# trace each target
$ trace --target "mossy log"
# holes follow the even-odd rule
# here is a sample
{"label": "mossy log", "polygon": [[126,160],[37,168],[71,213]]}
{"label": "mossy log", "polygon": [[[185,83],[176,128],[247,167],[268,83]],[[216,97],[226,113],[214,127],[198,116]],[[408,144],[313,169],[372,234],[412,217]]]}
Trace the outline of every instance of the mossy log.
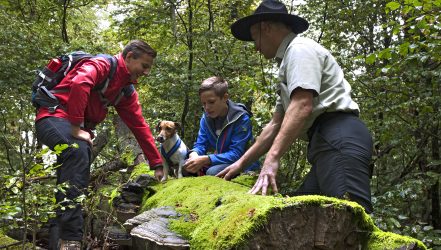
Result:
{"label": "mossy log", "polygon": [[[374,224],[370,216],[366,214],[361,206],[353,202],[320,196],[303,196],[291,197],[254,195],[248,194],[249,186],[241,184],[248,182],[252,184],[253,180],[246,176],[240,176],[233,182],[228,182],[216,177],[204,177],[176,179],[154,186],[155,194],[145,197],[140,212],[156,211],[161,208],[171,209],[175,211],[174,216],[165,216],[157,220],[172,232],[173,238],[177,236],[184,240],[181,246],[165,244],[157,238],[166,238],[169,234],[162,231],[156,231],[154,237],[143,237],[139,230],[143,226],[151,234],[155,227],[143,223],[152,223],[157,225],[150,214],[130,225],[130,229],[135,243],[142,238],[147,238],[149,249],[307,249],[426,249],[421,241],[408,237],[380,231]],[[163,225],[160,230],[165,230]]]}
{"label": "mossy log", "polygon": [[23,246],[23,243],[14,239],[11,238],[5,235],[1,232],[0,233],[0,249],[16,250],[27,249],[32,249],[33,247],[31,243],[25,243]]}

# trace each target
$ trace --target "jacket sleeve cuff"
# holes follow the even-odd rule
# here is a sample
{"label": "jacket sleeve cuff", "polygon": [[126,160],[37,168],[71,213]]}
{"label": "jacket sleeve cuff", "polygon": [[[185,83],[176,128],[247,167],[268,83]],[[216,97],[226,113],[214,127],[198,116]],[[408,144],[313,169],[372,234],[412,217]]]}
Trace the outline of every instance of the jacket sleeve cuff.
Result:
{"label": "jacket sleeve cuff", "polygon": [[217,157],[213,154],[209,154],[211,155],[207,155],[210,161],[209,165],[212,166],[213,165],[218,165],[214,163],[216,162],[216,159]]}
{"label": "jacket sleeve cuff", "polygon": [[192,152],[196,152],[197,153],[196,151],[192,149],[193,150],[188,150],[186,156],[186,158],[187,160]]}
{"label": "jacket sleeve cuff", "polygon": [[163,165],[162,164],[158,164],[154,166],[150,166],[150,170],[154,170],[158,169],[163,168]]}
{"label": "jacket sleeve cuff", "polygon": [[83,124],[84,118],[85,117],[78,117],[68,116],[68,119],[70,123],[74,125],[81,126]]}

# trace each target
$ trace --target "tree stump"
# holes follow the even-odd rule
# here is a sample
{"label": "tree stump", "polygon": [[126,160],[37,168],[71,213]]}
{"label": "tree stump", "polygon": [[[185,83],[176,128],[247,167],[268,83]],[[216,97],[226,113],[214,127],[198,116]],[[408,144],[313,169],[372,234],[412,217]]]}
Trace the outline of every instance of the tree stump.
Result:
{"label": "tree stump", "polygon": [[[390,233],[381,232],[373,223],[372,219],[366,214],[361,206],[353,202],[320,196],[302,196],[290,197],[253,195],[247,194],[249,187],[232,182],[228,182],[216,177],[205,176],[201,177],[170,180],[163,184],[157,184],[152,188],[156,191],[149,197],[144,197],[144,201],[140,208],[142,212],[139,216],[127,221],[125,225],[130,232],[133,240],[133,249],[292,249],[425,249],[424,245],[419,241],[415,239]],[[235,182],[240,182],[240,178]]]}

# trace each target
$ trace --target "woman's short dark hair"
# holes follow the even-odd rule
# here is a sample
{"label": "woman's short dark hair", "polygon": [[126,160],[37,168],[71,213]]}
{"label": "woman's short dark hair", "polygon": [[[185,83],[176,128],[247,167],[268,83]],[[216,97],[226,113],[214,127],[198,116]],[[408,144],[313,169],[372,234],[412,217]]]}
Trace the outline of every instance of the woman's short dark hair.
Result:
{"label": "woman's short dark hair", "polygon": [[145,42],[141,40],[131,40],[125,47],[122,52],[123,58],[126,58],[128,52],[133,52],[134,58],[138,58],[139,57],[143,54],[147,54],[151,56],[152,58],[156,58],[157,54],[157,53],[150,45]]}
{"label": "woman's short dark hair", "polygon": [[224,79],[222,77],[214,76],[209,78],[208,78],[203,81],[199,88],[199,95],[201,95],[201,93],[206,91],[213,90],[217,96],[222,97],[228,92],[228,82]]}

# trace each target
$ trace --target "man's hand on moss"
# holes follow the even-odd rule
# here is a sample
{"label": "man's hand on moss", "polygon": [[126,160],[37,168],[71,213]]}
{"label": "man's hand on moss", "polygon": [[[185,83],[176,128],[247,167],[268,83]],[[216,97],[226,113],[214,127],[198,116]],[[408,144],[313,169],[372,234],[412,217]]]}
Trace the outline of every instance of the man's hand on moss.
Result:
{"label": "man's hand on moss", "polygon": [[163,171],[163,167],[161,166],[159,166],[155,168],[155,173],[154,171],[155,178],[159,181],[161,181],[164,175]]}
{"label": "man's hand on moss", "polygon": [[237,161],[232,164],[217,174],[216,177],[224,178],[224,179],[229,181],[238,175],[242,172],[242,166],[239,161]]}
{"label": "man's hand on moss", "polygon": [[278,160],[274,160],[269,157],[267,157],[263,165],[262,169],[256,182],[252,189],[247,193],[253,194],[257,194],[259,191],[263,195],[267,195],[268,191],[268,188],[271,188],[273,194],[278,193],[278,190],[276,182],[276,176],[280,165],[280,161]]}

